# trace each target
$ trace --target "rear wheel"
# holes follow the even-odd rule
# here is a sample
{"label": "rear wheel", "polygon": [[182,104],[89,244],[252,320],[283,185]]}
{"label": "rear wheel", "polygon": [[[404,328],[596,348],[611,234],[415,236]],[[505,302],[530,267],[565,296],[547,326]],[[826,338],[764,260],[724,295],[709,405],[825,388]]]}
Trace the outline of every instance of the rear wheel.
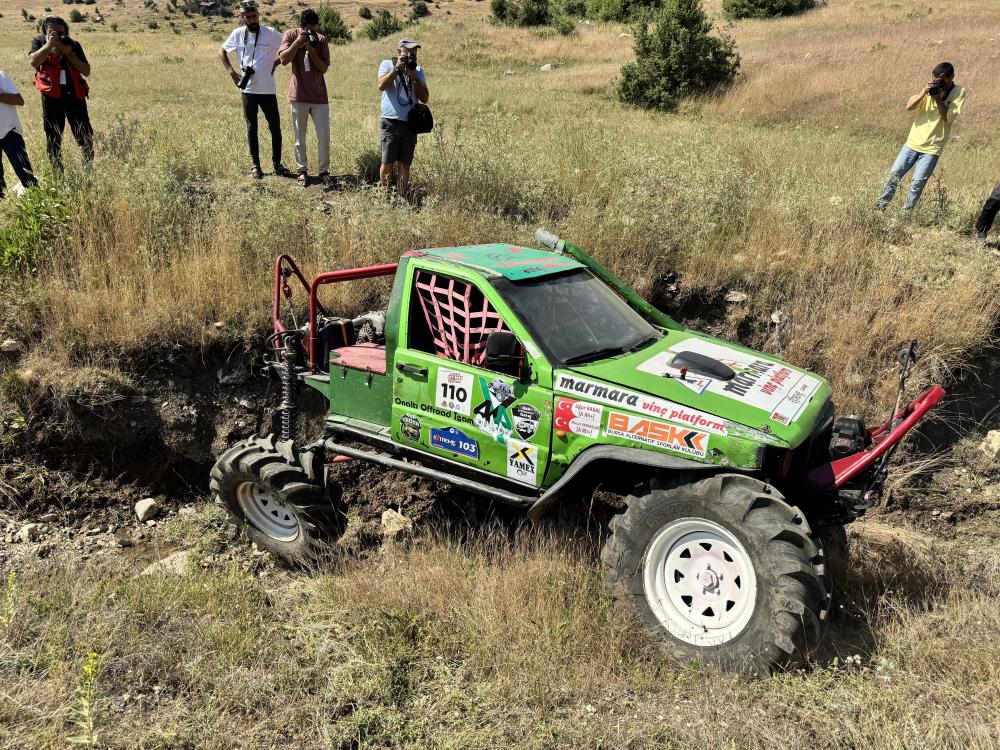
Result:
{"label": "rear wheel", "polygon": [[229,512],[235,523],[260,547],[269,550],[290,564],[301,564],[317,559],[326,547],[343,533],[345,517],[339,506],[338,498],[331,498],[323,484],[322,464],[311,453],[297,452],[290,441],[279,441],[271,434],[265,438],[255,437],[240,442],[221,456],[211,471],[211,489],[213,494]]}
{"label": "rear wheel", "polygon": [[813,540],[807,520],[773,488],[751,477],[729,474],[698,480],[692,476],[671,480],[655,480],[628,499],[628,510],[612,519],[611,534],[602,553],[609,591],[614,598],[635,608],[643,624],[657,636],[667,654],[682,660],[700,658],[727,669],[763,674],[800,661],[821,636],[820,620],[825,617],[829,602],[821,547]]}

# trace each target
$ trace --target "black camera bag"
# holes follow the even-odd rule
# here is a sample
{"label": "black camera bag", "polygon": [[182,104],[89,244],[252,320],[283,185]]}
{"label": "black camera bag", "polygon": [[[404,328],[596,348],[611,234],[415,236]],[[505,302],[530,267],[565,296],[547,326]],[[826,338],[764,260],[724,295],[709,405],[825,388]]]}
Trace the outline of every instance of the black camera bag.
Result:
{"label": "black camera bag", "polygon": [[411,131],[418,135],[428,133],[432,131],[434,126],[433,116],[429,107],[424,103],[417,101],[411,110],[409,116],[408,121]]}

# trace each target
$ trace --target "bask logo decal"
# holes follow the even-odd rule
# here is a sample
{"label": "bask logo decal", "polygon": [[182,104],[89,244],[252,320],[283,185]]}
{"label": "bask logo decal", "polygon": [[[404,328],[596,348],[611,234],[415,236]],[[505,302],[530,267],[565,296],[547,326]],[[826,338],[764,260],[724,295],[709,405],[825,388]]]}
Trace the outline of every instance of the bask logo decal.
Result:
{"label": "bask logo decal", "polygon": [[679,426],[662,423],[645,418],[616,412],[610,412],[604,435],[627,439],[701,458],[705,457],[708,445],[709,434]]}

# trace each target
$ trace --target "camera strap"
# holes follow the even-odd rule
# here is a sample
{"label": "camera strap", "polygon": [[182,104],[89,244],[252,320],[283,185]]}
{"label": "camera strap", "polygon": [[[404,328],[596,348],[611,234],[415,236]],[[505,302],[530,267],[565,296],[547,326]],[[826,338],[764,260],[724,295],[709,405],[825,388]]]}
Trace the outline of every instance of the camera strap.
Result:
{"label": "camera strap", "polygon": [[253,66],[260,32],[259,30],[254,36],[254,45],[249,59],[249,63],[246,62],[246,45],[249,33],[250,33],[248,28],[244,26],[243,45],[242,43],[243,51],[243,60],[241,60],[241,67],[245,69],[249,66]]}

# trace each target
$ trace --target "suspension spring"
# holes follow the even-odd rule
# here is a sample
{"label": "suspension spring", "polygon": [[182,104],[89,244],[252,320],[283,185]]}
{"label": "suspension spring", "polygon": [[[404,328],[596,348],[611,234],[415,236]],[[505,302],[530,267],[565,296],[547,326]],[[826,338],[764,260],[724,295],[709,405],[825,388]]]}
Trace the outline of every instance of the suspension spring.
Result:
{"label": "suspension spring", "polygon": [[281,439],[294,441],[297,436],[297,380],[295,371],[296,351],[296,340],[294,336],[285,335],[282,353],[281,383],[282,387],[282,401],[279,408],[281,423]]}

